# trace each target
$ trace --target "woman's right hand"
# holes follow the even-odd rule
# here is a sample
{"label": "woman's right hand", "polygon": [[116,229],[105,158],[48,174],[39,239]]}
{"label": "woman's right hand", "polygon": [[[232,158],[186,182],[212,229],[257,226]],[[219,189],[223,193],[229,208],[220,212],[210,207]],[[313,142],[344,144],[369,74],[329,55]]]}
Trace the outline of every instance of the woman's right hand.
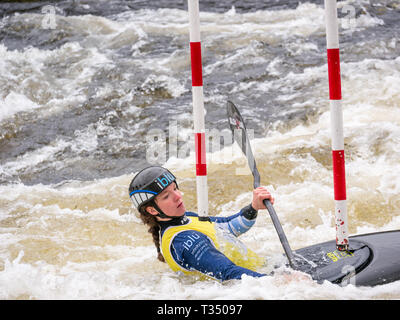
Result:
{"label": "woman's right hand", "polygon": [[272,205],[273,203],[274,205],[274,199],[269,191],[264,187],[259,187],[253,190],[253,199],[251,204],[254,209],[257,210],[266,209],[266,207],[263,202],[265,199],[269,199]]}

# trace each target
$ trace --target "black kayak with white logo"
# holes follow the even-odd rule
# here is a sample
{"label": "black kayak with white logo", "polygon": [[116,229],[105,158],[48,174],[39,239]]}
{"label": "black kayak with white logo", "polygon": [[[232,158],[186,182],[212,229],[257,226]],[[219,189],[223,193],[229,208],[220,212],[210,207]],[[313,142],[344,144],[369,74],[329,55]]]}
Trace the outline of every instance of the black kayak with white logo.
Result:
{"label": "black kayak with white logo", "polygon": [[334,283],[343,284],[351,284],[359,286],[372,286],[384,284],[400,280],[400,230],[395,230],[391,231],[381,232],[353,236],[350,236],[349,249],[345,251],[340,251],[336,249],[336,241],[334,240],[299,249],[295,251],[296,269],[310,274],[312,278],[318,281],[322,281],[327,280]]}

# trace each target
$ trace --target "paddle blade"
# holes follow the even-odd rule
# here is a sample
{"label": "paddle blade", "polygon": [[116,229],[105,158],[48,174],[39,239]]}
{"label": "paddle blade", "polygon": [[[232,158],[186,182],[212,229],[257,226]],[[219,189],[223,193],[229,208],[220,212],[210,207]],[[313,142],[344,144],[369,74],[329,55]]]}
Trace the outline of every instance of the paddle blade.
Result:
{"label": "paddle blade", "polygon": [[[247,134],[245,124],[241,115],[238,110],[232,102],[228,101],[227,105],[227,109],[229,124],[236,141],[241,148],[242,152],[247,156],[248,164],[252,172],[254,179],[254,188],[260,187],[260,176],[256,166],[256,164],[251,148]],[[270,201],[267,199],[263,201],[270,214],[272,220],[284,250],[288,258],[290,266],[295,269],[293,254],[285,235],[276,213]]]}
{"label": "paddle blade", "polygon": [[[227,104],[227,113],[228,117],[229,125],[232,131],[235,140],[241,148],[244,153],[246,154],[247,139],[247,134],[245,124],[243,119],[241,115],[236,107],[232,102],[228,101]],[[234,134],[238,131],[239,134]],[[241,138],[239,135],[240,133]]]}
{"label": "paddle blade", "polygon": [[232,135],[246,157],[248,162],[249,167],[253,175],[254,179],[254,188],[260,187],[260,176],[256,166],[256,164],[251,148],[247,133],[246,127],[243,119],[239,111],[231,101],[227,101],[227,111],[229,126],[232,131]]}

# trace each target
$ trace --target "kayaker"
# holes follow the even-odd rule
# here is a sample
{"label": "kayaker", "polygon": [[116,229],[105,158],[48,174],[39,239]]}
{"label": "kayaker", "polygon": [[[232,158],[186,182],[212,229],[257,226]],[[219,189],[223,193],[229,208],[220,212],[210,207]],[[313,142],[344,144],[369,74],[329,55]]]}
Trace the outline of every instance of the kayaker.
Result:
{"label": "kayaker", "polygon": [[168,169],[158,166],[150,166],[140,171],[132,180],[129,187],[129,195],[140,214],[141,220],[148,226],[158,253],[158,259],[166,263],[176,272],[186,274],[200,274],[223,281],[233,279],[240,279],[243,274],[255,277],[265,276],[255,270],[266,262],[252,251],[248,249],[236,238],[250,229],[255,223],[258,211],[266,208],[262,201],[269,198],[272,204],[274,199],[266,188],[262,187],[253,190],[252,202],[237,213],[228,217],[201,217],[194,213],[186,210],[175,176]]}

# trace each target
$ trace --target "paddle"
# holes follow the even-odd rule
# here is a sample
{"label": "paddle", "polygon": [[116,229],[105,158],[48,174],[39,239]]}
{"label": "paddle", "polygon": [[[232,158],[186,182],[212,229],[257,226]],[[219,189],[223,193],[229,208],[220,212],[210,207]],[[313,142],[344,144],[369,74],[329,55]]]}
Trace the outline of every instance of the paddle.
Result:
{"label": "paddle", "polygon": [[[256,163],[252,152],[245,125],[244,121],[240,113],[234,104],[230,100],[227,103],[227,111],[229,124],[232,131],[233,136],[240,147],[242,151],[247,158],[248,164],[251,170],[254,180],[254,188],[260,187],[260,175],[256,166]],[[294,258],[293,253],[290,247],[282,227],[280,223],[276,213],[271,203],[267,198],[263,202],[269,212],[271,218],[289,262],[290,266],[295,270],[294,263]]]}

